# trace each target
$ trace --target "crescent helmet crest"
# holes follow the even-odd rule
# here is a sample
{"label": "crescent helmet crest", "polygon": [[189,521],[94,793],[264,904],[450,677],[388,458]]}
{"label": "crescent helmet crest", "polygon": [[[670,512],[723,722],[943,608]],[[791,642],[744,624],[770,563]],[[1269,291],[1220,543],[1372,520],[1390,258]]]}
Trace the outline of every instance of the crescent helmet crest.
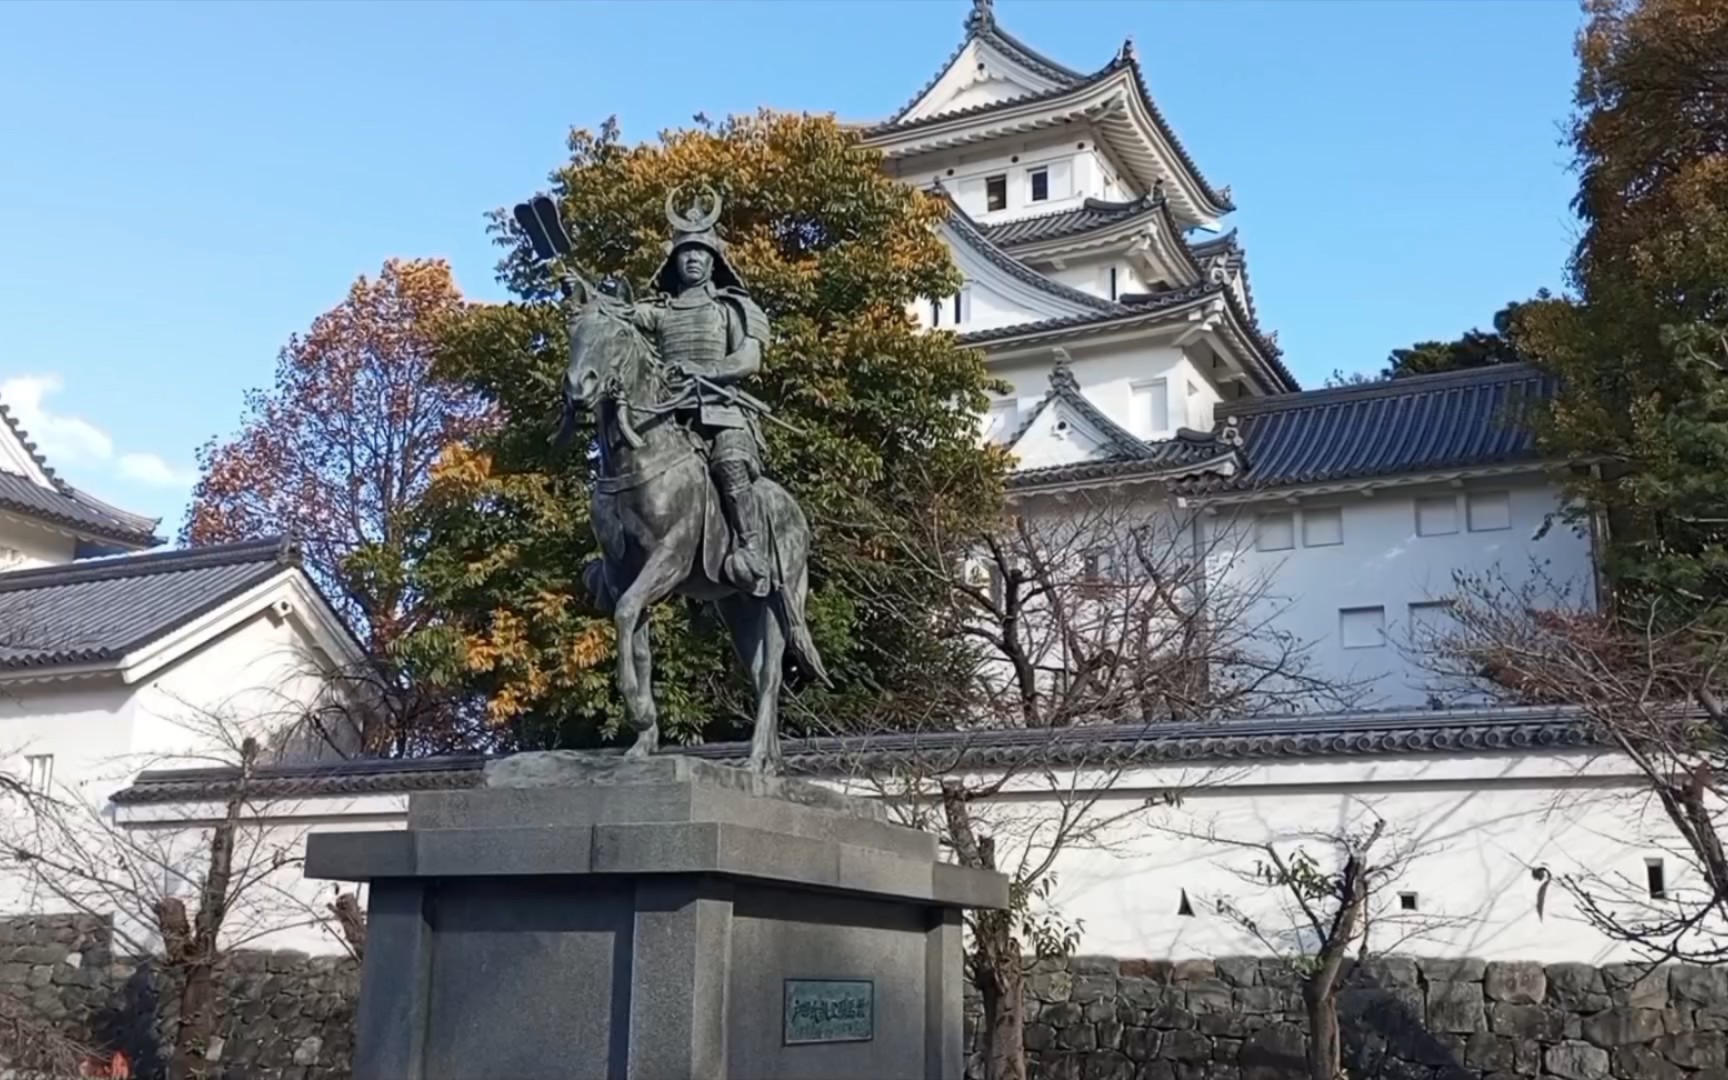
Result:
{"label": "crescent helmet crest", "polygon": [[[675,231],[682,233],[702,233],[712,228],[718,222],[722,208],[722,197],[710,185],[702,184],[695,192],[696,198],[686,204],[689,208],[681,212],[678,207],[679,197],[686,190],[682,187],[675,188],[667,194],[665,204],[667,219]],[[704,209],[703,202],[708,203]]]}

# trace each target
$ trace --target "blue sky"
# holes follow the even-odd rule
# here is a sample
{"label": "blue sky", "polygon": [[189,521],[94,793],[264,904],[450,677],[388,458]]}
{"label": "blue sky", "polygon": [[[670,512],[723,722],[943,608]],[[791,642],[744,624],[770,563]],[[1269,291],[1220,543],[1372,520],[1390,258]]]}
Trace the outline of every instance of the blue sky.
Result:
{"label": "blue sky", "polygon": [[[235,428],[245,388],[268,384],[279,347],[389,256],[445,256],[470,296],[500,298],[481,214],[536,189],[562,156],[565,131],[618,115],[628,137],[763,105],[869,119],[889,114],[929,78],[960,39],[967,0],[819,0],[584,3],[12,3],[0,4],[0,391],[68,478],[119,504],[180,523],[198,444]],[[1210,180],[1231,186],[1261,315],[1307,386],[1338,370],[1373,369],[1391,348],[1485,324],[1503,302],[1556,286],[1576,229],[1567,205],[1574,186],[1560,138],[1569,109],[1577,8],[1566,0],[1179,2],[997,0],[998,18],[1009,31],[1075,68],[1100,67],[1131,33],[1160,106]]]}

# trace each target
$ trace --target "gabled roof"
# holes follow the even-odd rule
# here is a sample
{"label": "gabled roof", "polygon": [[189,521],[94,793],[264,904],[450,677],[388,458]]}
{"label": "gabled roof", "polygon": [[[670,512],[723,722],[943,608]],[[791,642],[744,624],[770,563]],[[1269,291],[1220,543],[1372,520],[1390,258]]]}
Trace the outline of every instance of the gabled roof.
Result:
{"label": "gabled roof", "polygon": [[974,0],[964,24],[966,35],[933,76],[886,122],[884,126],[899,123],[931,92],[971,44],[980,43],[988,46],[1009,60],[1059,87],[1071,86],[1086,79],[1085,75],[1034,50],[1000,28],[994,16],[993,0]]}
{"label": "gabled roof", "polygon": [[1120,453],[1094,460],[1021,469],[1010,474],[1006,482],[1008,489],[1017,492],[1120,480],[1180,482],[1190,478],[1202,479],[1234,475],[1242,466],[1242,456],[1235,445],[1213,433],[1180,429],[1172,438],[1140,442],[1134,454]]}
{"label": "gabled roof", "polygon": [[281,540],[264,540],[171,551],[86,560],[63,565],[0,573],[0,663],[0,672],[21,672],[116,662],[299,564],[296,550]]}
{"label": "gabled roof", "polygon": [[58,476],[7,406],[0,402],[0,419],[4,424],[6,435],[13,439],[46,482],[46,486],[31,477],[0,470],[0,511],[8,511],[84,538],[111,542],[121,547],[144,548],[162,543],[155,533],[158,520],[118,509],[73,487]]}
{"label": "gabled roof", "polygon": [[[892,734],[783,740],[783,754],[789,773],[819,776],[857,768],[893,768],[911,765],[940,772],[969,768],[1003,768],[1029,761],[1043,765],[1083,765],[1104,760],[1117,765],[1153,765],[1169,762],[1266,762],[1417,755],[1594,752],[1609,747],[1603,735],[1577,710],[1534,707],[1448,710],[1392,710],[1204,722],[1147,722],[1080,725],[1053,729],[1010,729]],[[368,758],[316,764],[265,765],[256,770],[246,790],[257,798],[337,797],[483,787],[485,765],[506,755],[465,754],[415,759]],[[230,767],[143,771],[111,800],[121,806],[218,801],[234,792],[238,772]],[[679,747],[678,753],[709,760],[742,763],[751,752],[748,742]]]}
{"label": "gabled roof", "polygon": [[1206,490],[1221,491],[1309,485],[1392,475],[1539,462],[1540,454],[1525,410],[1553,394],[1553,379],[1527,364],[1509,364],[1332,389],[1223,403],[1216,407],[1216,420],[1239,431],[1248,465],[1238,476],[1208,482]]}
{"label": "gabled roof", "polygon": [[1119,425],[1095,407],[1083,394],[1072,372],[1067,354],[1059,348],[1057,361],[1049,377],[1050,388],[1022,421],[1008,445],[1016,445],[1045,411],[1056,403],[1061,403],[1083,421],[1095,429],[1111,453],[1127,458],[1147,458],[1151,456],[1146,443]]}
{"label": "gabled roof", "polygon": [[[1172,439],[1141,442],[1120,429],[1107,454],[1094,460],[1017,470],[1007,480],[1015,491],[1122,480],[1171,482],[1177,491],[1190,495],[1228,494],[1507,466],[1539,466],[1541,457],[1525,410],[1553,393],[1553,379],[1525,364],[1510,364],[1361,385],[1221,403],[1214,407],[1218,426],[1213,432],[1181,431]],[[1054,375],[1052,392],[1045,397],[1081,398],[1077,387],[1058,395]]]}
{"label": "gabled roof", "polygon": [[[997,28],[989,1],[976,2],[966,24],[967,36],[931,81],[889,120],[864,130],[865,144],[882,148],[890,156],[933,148],[914,138],[910,147],[895,148],[912,135],[951,126],[962,128],[981,118],[1017,117],[1023,112],[1032,128],[1049,127],[1058,120],[1033,117],[1030,113],[1057,112],[1075,113],[1097,125],[1102,135],[1120,150],[1144,144],[1125,156],[1142,192],[1152,192],[1166,169],[1173,189],[1184,205],[1184,217],[1207,223],[1234,209],[1227,190],[1210,186],[1151,98],[1133,43],[1126,42],[1109,64],[1087,77],[1044,58]],[[1050,88],[952,111],[907,119],[913,109],[975,42],[986,44],[1041,76]],[[1106,103],[1098,91],[1123,91]],[[973,136],[960,135],[954,145],[973,140]],[[979,132],[975,138],[990,138],[999,132]]]}

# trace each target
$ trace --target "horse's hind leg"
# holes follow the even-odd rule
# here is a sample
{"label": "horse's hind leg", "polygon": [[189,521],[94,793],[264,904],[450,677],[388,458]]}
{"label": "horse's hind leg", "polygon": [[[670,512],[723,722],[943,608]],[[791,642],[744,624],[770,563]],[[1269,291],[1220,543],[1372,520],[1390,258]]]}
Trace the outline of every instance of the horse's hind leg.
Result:
{"label": "horse's hind leg", "polygon": [[636,683],[641,693],[642,705],[646,710],[647,723],[634,722],[634,726],[639,733],[636,742],[627,752],[627,756],[638,757],[653,754],[658,748],[657,708],[652,698],[652,655],[650,635],[650,620],[645,610],[637,624],[632,645],[632,653],[636,674]]}
{"label": "horse's hind leg", "polygon": [[786,641],[781,624],[770,600],[732,594],[720,602],[721,611],[729,627],[737,655],[750,677],[756,696],[756,705],[750,762],[751,771],[774,774],[781,770],[781,756],[778,732],[778,705],[783,676],[783,660]]}

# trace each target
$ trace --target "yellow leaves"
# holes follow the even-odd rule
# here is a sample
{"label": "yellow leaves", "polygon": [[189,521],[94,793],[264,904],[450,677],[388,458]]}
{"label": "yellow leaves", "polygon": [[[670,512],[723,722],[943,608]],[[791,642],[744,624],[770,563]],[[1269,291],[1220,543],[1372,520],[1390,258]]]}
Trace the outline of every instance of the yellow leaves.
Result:
{"label": "yellow leaves", "polygon": [[445,447],[431,471],[431,481],[434,487],[442,485],[458,488],[475,488],[481,486],[492,476],[493,460],[490,452],[458,443],[454,443]]}
{"label": "yellow leaves", "polygon": [[610,660],[614,654],[615,628],[610,621],[596,620],[571,640],[566,651],[563,673],[566,678],[573,678]]}

